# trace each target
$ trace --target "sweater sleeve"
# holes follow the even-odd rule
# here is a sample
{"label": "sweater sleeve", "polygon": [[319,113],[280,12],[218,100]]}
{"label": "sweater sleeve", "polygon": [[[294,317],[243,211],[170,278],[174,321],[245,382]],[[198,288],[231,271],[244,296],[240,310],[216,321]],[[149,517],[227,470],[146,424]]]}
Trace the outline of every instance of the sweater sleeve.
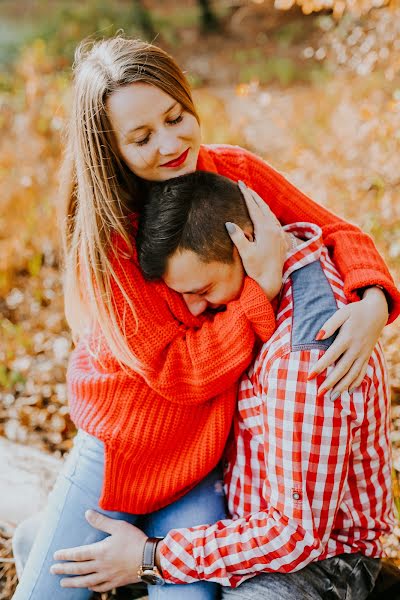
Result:
{"label": "sweater sleeve", "polygon": [[357,301],[361,298],[358,293],[361,288],[376,285],[380,286],[385,290],[389,308],[389,323],[394,321],[400,313],[400,293],[395,284],[384,261],[378,252],[372,239],[356,226],[345,221],[313,201],[293,185],[263,160],[250,152],[238,148],[230,150],[237,152],[237,159],[242,162],[238,169],[237,178],[242,178],[245,183],[256,191],[269,205],[280,221],[284,224],[303,221],[314,223],[322,228],[324,242],[344,280],[344,291],[349,301]]}
{"label": "sweater sleeve", "polygon": [[[117,283],[112,283],[112,296],[118,319],[122,323],[121,334],[125,335],[131,350],[140,363],[142,370],[141,374],[151,388],[166,399],[183,404],[192,404],[205,402],[235,384],[252,359],[254,345],[257,337],[264,341],[271,336],[275,328],[275,316],[271,304],[255,281],[246,276],[240,297],[228,304],[226,310],[210,318],[195,321],[199,324],[190,327],[182,323],[181,313],[183,300],[177,292],[167,289],[164,283],[146,282],[135,258],[122,258],[114,263],[115,272],[131,302],[132,310]],[[99,357],[93,358],[94,366],[100,370],[108,370],[108,366],[116,368],[116,361],[110,354],[103,341],[100,347],[104,350]]]}

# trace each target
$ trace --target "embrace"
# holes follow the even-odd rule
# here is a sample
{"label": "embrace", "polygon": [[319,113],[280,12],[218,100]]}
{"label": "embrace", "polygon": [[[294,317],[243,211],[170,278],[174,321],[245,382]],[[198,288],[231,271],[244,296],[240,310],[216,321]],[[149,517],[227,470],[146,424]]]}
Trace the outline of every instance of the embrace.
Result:
{"label": "embrace", "polygon": [[70,413],[79,433],[41,516],[21,524],[13,541],[20,581],[13,600],[87,600],[96,592],[145,581],[150,599],[215,600],[221,597],[275,600],[367,599],[381,568],[381,536],[393,527],[389,430],[389,389],[384,357],[378,339],[385,324],[394,320],[400,312],[400,294],[370,237],[313,202],[257,156],[239,147],[201,145],[199,120],[186,79],[174,60],[160,48],[135,40],[117,38],[79,47],[76,60],[73,104],[64,167],[65,204],[64,229],[66,314],[76,342],[67,373]]}

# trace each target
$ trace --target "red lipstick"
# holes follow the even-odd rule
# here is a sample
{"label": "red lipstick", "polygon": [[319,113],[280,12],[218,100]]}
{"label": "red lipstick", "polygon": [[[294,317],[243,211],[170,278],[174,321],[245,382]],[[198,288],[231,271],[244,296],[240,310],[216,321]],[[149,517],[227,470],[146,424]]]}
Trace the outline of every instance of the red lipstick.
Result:
{"label": "red lipstick", "polygon": [[187,157],[189,151],[189,147],[187,150],[182,153],[179,157],[173,160],[163,164],[160,166],[171,168],[173,168],[181,166],[185,161]]}

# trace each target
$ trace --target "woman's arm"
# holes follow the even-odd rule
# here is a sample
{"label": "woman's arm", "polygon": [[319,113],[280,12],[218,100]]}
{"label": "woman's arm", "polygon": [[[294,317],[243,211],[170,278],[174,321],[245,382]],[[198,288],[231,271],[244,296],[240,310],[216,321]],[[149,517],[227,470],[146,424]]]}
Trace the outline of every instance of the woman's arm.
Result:
{"label": "woman's arm", "polygon": [[286,224],[298,221],[313,222],[322,228],[324,243],[328,248],[335,263],[344,280],[344,291],[348,300],[353,302],[360,299],[363,288],[379,285],[384,289],[388,301],[389,315],[388,323],[394,321],[400,312],[400,292],[396,287],[384,261],[378,252],[371,238],[354,225],[348,223],[313,201],[264,161],[250,152],[239,149],[245,158],[245,173],[239,173],[247,185],[256,191],[269,205],[282,224]]}
{"label": "woman's arm", "polygon": [[242,179],[262,197],[283,224],[299,221],[314,222],[322,228],[325,245],[330,249],[332,257],[344,280],[344,291],[347,297],[352,303],[340,310],[324,324],[319,339],[325,339],[338,330],[338,334],[326,355],[317,363],[315,375],[320,373],[330,365],[336,363],[329,379],[326,383],[326,389],[332,389],[331,400],[335,400],[342,391],[358,387],[364,377],[369,358],[385,324],[394,321],[400,311],[400,295],[386,266],[376,249],[370,237],[355,226],[344,221],[310,199],[264,161],[253,154],[238,147],[222,146],[213,149],[213,158],[218,171],[233,179]]}
{"label": "woman's arm", "polygon": [[[207,401],[232,386],[251,362],[256,338],[268,339],[275,329],[275,316],[269,300],[255,281],[246,276],[240,296],[228,304],[225,312],[218,313],[212,318],[195,319],[189,315],[182,297],[168,288],[162,283],[145,281],[135,258],[122,257],[115,261],[114,268],[124,291],[128,295],[136,315],[136,319],[119,286],[114,282],[112,286],[112,296],[116,312],[121,325],[121,335],[125,335],[131,350],[142,366],[142,375],[150,387],[165,398],[180,403],[199,403]],[[103,340],[101,353],[93,359],[94,366],[101,371],[119,368]],[[186,312],[190,318],[185,319],[186,323],[191,322],[191,327],[181,321]],[[94,339],[94,347],[99,343]]]}

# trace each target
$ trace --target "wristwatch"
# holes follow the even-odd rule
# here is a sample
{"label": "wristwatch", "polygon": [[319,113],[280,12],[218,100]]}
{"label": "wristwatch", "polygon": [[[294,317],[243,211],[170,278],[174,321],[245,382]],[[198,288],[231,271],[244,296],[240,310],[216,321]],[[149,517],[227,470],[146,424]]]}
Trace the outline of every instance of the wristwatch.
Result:
{"label": "wristwatch", "polygon": [[138,573],[140,580],[149,585],[163,585],[165,581],[155,563],[155,557],[157,545],[164,538],[158,537],[148,537],[144,546],[143,553],[142,564],[139,568]]}

